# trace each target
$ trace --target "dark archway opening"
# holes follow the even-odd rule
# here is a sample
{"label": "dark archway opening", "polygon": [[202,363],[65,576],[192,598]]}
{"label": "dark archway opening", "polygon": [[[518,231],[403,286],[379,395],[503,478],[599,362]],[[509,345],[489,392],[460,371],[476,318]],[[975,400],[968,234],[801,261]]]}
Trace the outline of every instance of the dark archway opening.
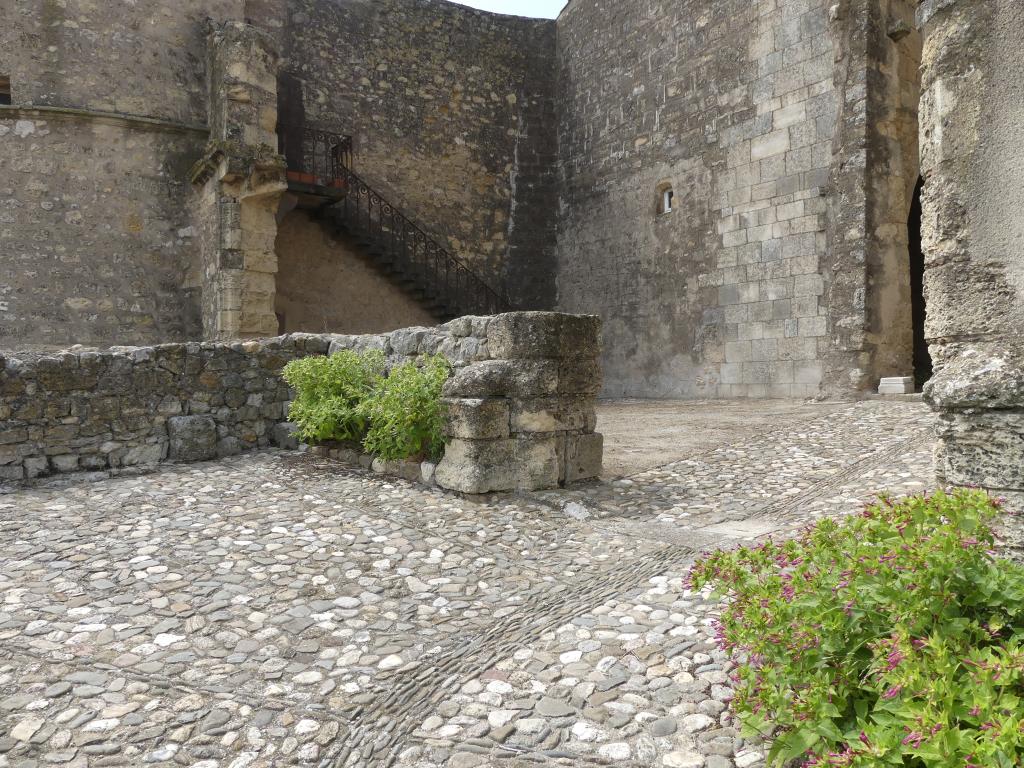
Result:
{"label": "dark archway opening", "polygon": [[908,222],[908,230],[913,328],[913,361],[916,384],[919,388],[932,377],[933,371],[932,359],[928,347],[925,331],[926,305],[924,291],[924,255],[922,243],[922,194],[925,180],[919,179],[914,192]]}

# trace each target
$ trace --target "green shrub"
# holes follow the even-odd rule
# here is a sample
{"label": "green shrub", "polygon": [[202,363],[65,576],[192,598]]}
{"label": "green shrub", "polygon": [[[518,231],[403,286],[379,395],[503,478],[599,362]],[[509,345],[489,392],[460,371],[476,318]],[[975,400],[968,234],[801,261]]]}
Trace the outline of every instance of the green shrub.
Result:
{"label": "green shrub", "polygon": [[965,490],[897,502],[884,498],[857,517],[838,522],[823,520],[795,540],[709,555],[695,566],[692,576],[696,589],[709,584],[733,598],[724,611],[719,632],[723,645],[742,654],[733,706],[749,732],[775,737],[769,760],[773,766],[803,757],[805,766],[900,766],[918,768],[1008,768],[1024,764],[1024,568],[994,557],[991,524],[1000,506],[983,492]]}
{"label": "green shrub", "polygon": [[364,410],[370,425],[363,443],[365,450],[385,460],[395,460],[409,458],[439,458],[443,451],[444,414],[441,402],[441,390],[451,371],[448,361],[439,356],[425,356],[415,363],[409,362],[395,367],[366,402]]}
{"label": "green shrub", "polygon": [[289,412],[289,419],[297,424],[299,437],[307,442],[337,441],[361,441],[369,428],[364,403],[379,385],[385,366],[384,354],[378,351],[369,351],[362,354],[345,349],[328,357],[308,357],[293,361],[285,366],[283,374],[286,381],[297,393]]}

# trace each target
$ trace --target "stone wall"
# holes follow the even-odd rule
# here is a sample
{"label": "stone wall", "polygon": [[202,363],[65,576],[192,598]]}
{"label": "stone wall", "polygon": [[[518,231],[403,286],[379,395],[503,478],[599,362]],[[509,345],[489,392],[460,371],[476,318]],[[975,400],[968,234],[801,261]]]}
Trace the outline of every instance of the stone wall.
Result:
{"label": "stone wall", "polygon": [[70,343],[152,342],[199,338],[199,274],[195,267],[196,239],[186,205],[189,192],[187,171],[205,141],[204,131],[58,112],[0,107],[0,349],[65,346]]}
{"label": "stone wall", "polygon": [[376,269],[351,239],[330,229],[304,211],[296,210],[287,214],[279,224],[276,249],[278,264],[277,286],[275,307],[279,322],[283,321],[281,332],[341,333],[354,334],[380,333],[410,326],[433,326],[438,321],[410,295]]}
{"label": "stone wall", "polygon": [[924,32],[921,156],[925,181],[924,210],[925,281],[929,307],[927,331],[937,371],[925,394],[940,416],[938,472],[948,483],[981,485],[1024,501],[1024,249],[1024,119],[1024,61],[1020,50],[1024,5],[1016,2],[976,2],[972,0],[923,0],[917,13]]}
{"label": "stone wall", "polygon": [[140,0],[130,5],[68,0],[64,2],[13,2],[4,5],[4,24],[0,25],[0,74],[10,77],[14,106],[0,107],[0,268],[0,348],[60,346],[70,343],[150,342],[198,338],[198,275],[195,268],[196,249],[187,209],[189,189],[186,173],[205,141],[205,18],[223,19],[242,14],[242,0]]}
{"label": "stone wall", "polygon": [[555,132],[554,78],[555,22],[490,14],[434,0],[301,0],[290,3],[265,3],[265,13],[252,17],[280,37],[285,69],[300,79],[306,123],[355,137],[355,170],[407,215],[474,268],[494,289],[507,290],[516,309],[551,309],[554,303],[553,254],[557,203],[554,186]]}
{"label": "stone wall", "polygon": [[[559,84],[562,216],[558,239],[558,306],[565,311],[599,312],[605,321],[606,394],[666,397],[801,396],[818,394],[823,379],[822,350],[829,340],[821,265],[826,252],[826,201],[837,107],[834,85],[834,49],[828,27],[830,2],[823,0],[675,0],[573,1],[559,20]],[[657,202],[663,184],[671,184],[675,193],[674,212],[659,216]]]}
{"label": "stone wall", "polygon": [[[263,81],[258,52],[247,60],[231,39],[212,50],[209,29],[233,32],[246,20],[275,39],[263,52],[284,54],[283,68],[303,78],[308,120],[356,136],[359,171],[499,289],[507,289],[518,307],[547,308],[554,306],[553,251],[555,218],[553,86],[554,22],[503,17],[429,0],[304,0],[290,4],[276,0],[140,0],[130,3],[16,2],[0,28],[0,74],[11,78],[14,107],[0,107],[0,248],[12,257],[0,260],[0,349],[170,341],[264,335],[274,332],[274,254],[263,246],[273,239],[273,185],[265,178],[275,158],[258,147],[265,142],[274,150],[276,83]],[[193,192],[188,167],[203,157],[211,164]],[[245,70],[224,67],[226,56]]]}
{"label": "stone wall", "polygon": [[600,473],[600,437],[594,435],[594,394],[600,387],[600,370],[596,364],[598,319],[542,313],[514,313],[490,318],[461,318],[438,328],[417,328],[370,336],[294,334],[276,338],[233,343],[197,342],[98,351],[75,349],[52,355],[0,358],[0,481],[14,481],[83,470],[118,472],[166,461],[198,461],[289,442],[291,432],[283,426],[291,393],[279,374],[289,360],[346,349],[382,349],[393,363],[424,354],[442,354],[459,369],[445,393],[452,398],[449,434],[454,438],[436,479],[442,486],[469,492],[547,487]]}

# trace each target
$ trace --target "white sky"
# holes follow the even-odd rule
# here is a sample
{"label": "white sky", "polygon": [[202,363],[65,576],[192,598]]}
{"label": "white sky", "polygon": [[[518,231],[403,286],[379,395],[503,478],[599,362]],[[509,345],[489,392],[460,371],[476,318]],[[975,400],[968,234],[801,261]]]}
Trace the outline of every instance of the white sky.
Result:
{"label": "white sky", "polygon": [[453,0],[460,4],[484,10],[513,15],[542,18],[556,18],[558,14],[566,4],[566,0]]}

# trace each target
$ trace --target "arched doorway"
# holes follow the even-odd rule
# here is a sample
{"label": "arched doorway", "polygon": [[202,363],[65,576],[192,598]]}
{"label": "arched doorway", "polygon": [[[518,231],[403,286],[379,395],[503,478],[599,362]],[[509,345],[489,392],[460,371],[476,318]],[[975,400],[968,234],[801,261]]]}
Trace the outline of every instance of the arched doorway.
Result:
{"label": "arched doorway", "polygon": [[925,332],[926,304],[924,289],[924,258],[921,229],[922,223],[922,196],[925,180],[919,179],[913,195],[908,222],[908,238],[910,265],[911,294],[913,332],[913,363],[915,379],[918,389],[932,377],[933,367]]}

